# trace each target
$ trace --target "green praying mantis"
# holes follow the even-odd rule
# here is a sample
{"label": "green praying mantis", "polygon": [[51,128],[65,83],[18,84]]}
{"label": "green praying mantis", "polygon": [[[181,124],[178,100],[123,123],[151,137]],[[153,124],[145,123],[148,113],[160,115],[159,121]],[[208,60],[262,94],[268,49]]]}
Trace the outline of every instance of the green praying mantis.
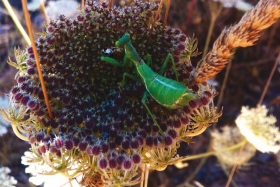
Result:
{"label": "green praying mantis", "polygon": [[[161,68],[158,73],[154,72],[149,66],[151,62],[151,58],[148,54],[147,64],[140,57],[136,50],[131,43],[130,34],[125,33],[119,40],[115,42],[116,47],[120,49],[123,48],[125,52],[122,64],[109,56],[114,51],[106,50],[103,56],[101,56],[101,60],[105,62],[118,67],[129,66],[134,65],[139,76],[139,77],[135,77],[127,73],[123,73],[123,79],[121,85],[123,86],[125,82],[126,77],[130,78],[138,82],[140,77],[141,82],[145,85],[146,90],[144,93],[141,101],[147,110],[154,122],[158,127],[161,132],[162,131],[158,123],[146,103],[147,95],[151,95],[154,100],[162,106],[169,109],[177,109],[181,108],[187,104],[190,100],[194,98],[194,94],[183,84],[178,81],[178,75],[175,64],[173,56],[169,53],[165,59]],[[166,67],[169,60],[171,60],[176,77],[176,81],[162,76],[163,71]]]}

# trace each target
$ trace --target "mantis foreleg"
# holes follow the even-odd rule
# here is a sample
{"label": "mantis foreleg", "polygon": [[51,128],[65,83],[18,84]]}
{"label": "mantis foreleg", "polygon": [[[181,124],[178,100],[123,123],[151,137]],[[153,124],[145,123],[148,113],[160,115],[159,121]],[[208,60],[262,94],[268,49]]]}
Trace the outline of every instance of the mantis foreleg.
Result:
{"label": "mantis foreleg", "polygon": [[121,67],[126,66],[129,60],[126,56],[127,55],[124,55],[123,62],[121,63],[116,60],[113,58],[106,56],[101,56],[101,60],[106,62],[107,63],[108,63],[114,66]]}

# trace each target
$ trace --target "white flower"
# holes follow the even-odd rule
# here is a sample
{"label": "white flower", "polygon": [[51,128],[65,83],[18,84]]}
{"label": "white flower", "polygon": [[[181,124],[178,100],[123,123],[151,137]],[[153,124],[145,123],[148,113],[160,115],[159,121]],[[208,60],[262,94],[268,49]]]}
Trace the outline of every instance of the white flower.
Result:
{"label": "white flower", "polygon": [[267,116],[268,111],[265,106],[259,106],[256,108],[249,109],[248,107],[242,107],[241,114],[237,117],[236,121],[235,121],[242,135],[245,136],[248,141],[256,147],[259,151],[264,152],[270,152],[277,153],[280,149],[280,134],[279,130],[275,125],[276,119],[273,115]]}
{"label": "white flower", "polygon": [[[212,131],[211,134],[211,146],[214,151],[218,151],[235,145],[244,141],[245,137],[243,136],[242,135],[237,127],[232,127],[226,126],[221,129],[221,131],[217,130]],[[244,146],[242,151],[240,154],[240,148],[237,148],[223,152],[217,152],[216,155],[219,160],[224,163],[230,166],[236,165],[241,165],[245,163],[255,155],[256,149],[251,143],[247,142]]]}
{"label": "white flower", "polygon": [[239,10],[244,11],[246,11],[252,8],[253,6],[250,4],[241,0],[212,0],[214,1],[222,3],[225,8],[229,8],[234,7]]}
{"label": "white flower", "polygon": [[14,187],[15,184],[17,184],[17,181],[14,179],[15,178],[8,175],[10,173],[10,169],[6,167],[0,167],[0,186],[3,187]]}
{"label": "white flower", "polygon": [[49,0],[48,5],[46,8],[47,13],[51,20],[55,20],[56,19],[61,15],[63,15],[69,18],[74,17],[78,12],[77,7],[78,9],[79,5],[76,0],[60,0],[56,1],[50,1]]}
{"label": "white flower", "polygon": [[[53,169],[45,163],[41,161],[40,160],[35,154],[29,151],[26,151],[22,157],[22,161],[20,162],[24,165],[28,165],[29,166],[25,169],[25,173],[29,173],[32,175],[29,179],[30,182],[36,185],[40,185],[44,183],[44,187],[52,187],[56,186],[63,187],[80,187],[80,186],[77,181],[81,181],[82,179],[82,175],[75,177],[77,179],[70,179],[67,177],[63,175],[58,172],[53,172]],[[2,187],[1,184],[0,187]]]}

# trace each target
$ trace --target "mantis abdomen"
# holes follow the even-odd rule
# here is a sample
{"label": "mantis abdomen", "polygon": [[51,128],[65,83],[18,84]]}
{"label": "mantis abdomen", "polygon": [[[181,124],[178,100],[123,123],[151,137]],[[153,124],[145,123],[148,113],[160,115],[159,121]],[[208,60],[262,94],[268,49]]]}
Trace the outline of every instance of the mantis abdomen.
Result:
{"label": "mantis abdomen", "polygon": [[146,64],[142,61],[136,67],[139,74],[147,90],[153,98],[155,100],[160,104],[165,107],[170,109],[174,109],[181,108],[187,104],[194,96],[191,92],[189,92],[186,86],[179,82],[162,76],[156,73]]}

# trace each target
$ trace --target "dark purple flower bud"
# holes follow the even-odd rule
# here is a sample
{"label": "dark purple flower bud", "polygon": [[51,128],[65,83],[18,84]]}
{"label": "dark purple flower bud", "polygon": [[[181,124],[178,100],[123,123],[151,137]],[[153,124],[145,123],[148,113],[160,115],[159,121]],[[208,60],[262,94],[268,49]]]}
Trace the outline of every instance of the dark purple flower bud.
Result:
{"label": "dark purple flower bud", "polygon": [[37,87],[33,87],[32,90],[32,94],[37,95],[39,93],[40,89]]}
{"label": "dark purple flower bud", "polygon": [[174,35],[178,35],[182,32],[178,29],[175,29],[174,31]]}
{"label": "dark purple flower bud", "polygon": [[85,151],[87,147],[88,144],[84,141],[79,143],[79,147],[80,151]]}
{"label": "dark purple flower bud", "polygon": [[37,116],[42,116],[46,113],[41,109],[35,112]]}
{"label": "dark purple flower bud", "polygon": [[104,158],[103,158],[99,160],[98,165],[100,169],[106,169],[108,165],[108,161]]}
{"label": "dark purple flower bud", "polygon": [[51,26],[50,25],[47,29],[47,30],[49,33],[53,33],[55,29],[55,27]]}
{"label": "dark purple flower bud", "polygon": [[85,7],[84,9],[85,13],[90,13],[91,11],[90,7]]}
{"label": "dark purple flower bud", "polygon": [[71,100],[71,98],[69,94],[65,94],[62,98],[62,102],[65,104],[69,104]]}
{"label": "dark purple flower bud", "polygon": [[57,153],[59,151],[55,146],[51,146],[49,150],[50,150],[51,153]]}
{"label": "dark purple flower bud", "polygon": [[61,137],[57,137],[55,140],[55,146],[60,149],[61,148],[62,148],[64,143],[63,142],[62,138]]}
{"label": "dark purple flower bud", "polygon": [[185,50],[185,46],[186,45],[180,44],[177,46],[178,50],[183,51]]}
{"label": "dark purple flower bud", "polygon": [[47,149],[46,145],[43,144],[39,146],[39,152],[42,154],[46,153]]}
{"label": "dark purple flower bud", "polygon": [[152,147],[154,142],[153,137],[150,136],[146,138],[146,144],[147,146]]}
{"label": "dark purple flower bud", "polygon": [[189,123],[189,118],[187,117],[183,117],[182,116],[181,121],[183,125],[188,125]]}
{"label": "dark purple flower bud", "polygon": [[178,56],[182,53],[181,52],[180,50],[175,50],[173,53],[173,55]]}
{"label": "dark purple flower bud", "polygon": [[74,142],[73,141],[68,139],[68,140],[65,141],[65,148],[68,150],[72,150],[74,147]]}
{"label": "dark purple flower bud", "polygon": [[36,101],[32,100],[29,100],[27,104],[27,105],[32,111],[36,106],[38,109],[37,105],[39,105]]}
{"label": "dark purple flower bud", "polygon": [[189,106],[185,106],[183,109],[186,114],[190,114],[191,112],[191,110]]}
{"label": "dark purple flower bud", "polygon": [[208,91],[204,91],[204,95],[209,98],[212,97],[212,93]]}
{"label": "dark purple flower bud", "polygon": [[27,72],[29,75],[33,75],[37,72],[36,68],[32,67],[28,69],[27,68]]}
{"label": "dark purple flower bud", "polygon": [[138,149],[139,147],[139,143],[137,139],[132,139],[130,143],[130,147],[133,149]]}
{"label": "dark purple flower bud", "polygon": [[23,96],[20,102],[24,105],[28,105],[27,104],[30,100],[29,96],[27,95],[28,96]]}
{"label": "dark purple flower bud", "polygon": [[176,128],[180,128],[181,127],[181,123],[180,120],[176,119],[174,119],[172,123],[172,126]]}
{"label": "dark purple flower bud", "polygon": [[101,147],[98,145],[94,145],[91,150],[93,155],[98,156],[101,152]]}
{"label": "dark purple flower bud", "polygon": [[171,136],[166,136],[164,139],[165,144],[166,146],[170,146],[173,142],[173,140]]}
{"label": "dark purple flower bud", "polygon": [[189,71],[187,72],[191,72],[193,70],[193,66],[188,66],[185,68]]}
{"label": "dark purple flower bud", "polygon": [[26,83],[22,83],[20,86],[21,90],[27,91],[29,89],[29,85]]}
{"label": "dark purple flower bud", "polygon": [[182,42],[186,41],[187,37],[186,36],[182,34],[181,36],[180,34],[179,40]]}
{"label": "dark purple flower bud", "polygon": [[159,146],[157,145],[161,144],[161,137],[159,136],[157,136],[153,138],[153,142],[154,140],[153,144],[156,146]]}
{"label": "dark purple flower bud", "polygon": [[144,140],[143,137],[139,136],[136,137],[136,138],[140,147],[142,145],[144,144]]}
{"label": "dark purple flower bud", "polygon": [[13,87],[11,91],[12,94],[14,94],[18,93],[20,89],[17,87]]}
{"label": "dark purple flower bud", "polygon": [[150,123],[145,123],[147,124],[144,126],[144,129],[147,134],[151,133],[152,129],[152,125],[148,124]]}
{"label": "dark purple flower bud", "polygon": [[126,150],[129,149],[129,141],[127,140],[123,140],[121,144],[122,149]]}
{"label": "dark purple flower bud", "polygon": [[168,131],[168,133],[174,140],[177,136],[177,132],[175,130],[171,129]]}
{"label": "dark purple flower bud", "polygon": [[63,15],[59,15],[59,20],[61,21],[65,21],[66,17]]}
{"label": "dark purple flower bud", "polygon": [[53,36],[49,36],[47,39],[47,43],[50,45],[54,44],[55,40],[54,40]]}
{"label": "dark purple flower bud", "polygon": [[195,92],[197,92],[199,90],[199,86],[196,84],[192,86],[191,89]]}
{"label": "dark purple flower bud", "polygon": [[[152,127],[152,131],[155,132],[159,132],[159,129],[157,125],[153,125]],[[165,130],[161,128],[164,132]],[[161,125],[160,124],[160,126],[161,126]]]}
{"label": "dark purple flower bud", "polygon": [[43,140],[44,136],[44,132],[40,131],[40,132],[36,134],[36,138],[37,142],[39,142]]}
{"label": "dark purple flower bud", "polygon": [[83,15],[78,15],[77,18],[78,21],[82,22],[84,19]]}
{"label": "dark purple flower bud", "polygon": [[109,149],[109,145],[106,143],[102,143],[101,146],[102,153],[107,153]]}
{"label": "dark purple flower bud", "polygon": [[36,136],[34,134],[30,134],[29,137],[29,142],[30,144],[34,144],[36,141]]}
{"label": "dark purple flower bud", "polygon": [[207,105],[209,103],[209,99],[206,97],[202,97],[201,96],[200,101],[202,105]]}
{"label": "dark purple flower bud", "polygon": [[117,163],[120,165],[122,165],[125,159],[126,158],[122,155],[118,155],[117,158]]}
{"label": "dark purple flower bud", "polygon": [[45,119],[44,117],[41,121],[41,123],[45,126],[43,127],[48,127],[52,124],[51,123],[50,121]]}
{"label": "dark purple flower bud", "polygon": [[29,54],[33,54],[33,48],[32,47],[28,47],[27,50],[27,51]]}
{"label": "dark purple flower bud", "polygon": [[133,154],[132,157],[132,162],[135,164],[139,164],[141,161],[141,156],[138,154]]}
{"label": "dark purple flower bud", "polygon": [[117,167],[118,163],[116,159],[114,158],[110,158],[109,161],[109,166],[111,169],[115,169]]}
{"label": "dark purple flower bud", "polygon": [[138,132],[140,136],[144,139],[147,137],[147,133],[145,131],[141,130],[142,131]]}
{"label": "dark purple flower bud", "polygon": [[20,75],[17,79],[17,83],[21,84],[22,83],[26,80],[26,78],[21,76]]}
{"label": "dark purple flower bud", "polygon": [[130,170],[132,166],[132,164],[131,160],[125,160],[123,163],[123,169],[128,170]]}
{"label": "dark purple flower bud", "polygon": [[189,106],[192,108],[196,108],[198,104],[197,105],[197,101],[193,100],[192,99],[189,103]]}

